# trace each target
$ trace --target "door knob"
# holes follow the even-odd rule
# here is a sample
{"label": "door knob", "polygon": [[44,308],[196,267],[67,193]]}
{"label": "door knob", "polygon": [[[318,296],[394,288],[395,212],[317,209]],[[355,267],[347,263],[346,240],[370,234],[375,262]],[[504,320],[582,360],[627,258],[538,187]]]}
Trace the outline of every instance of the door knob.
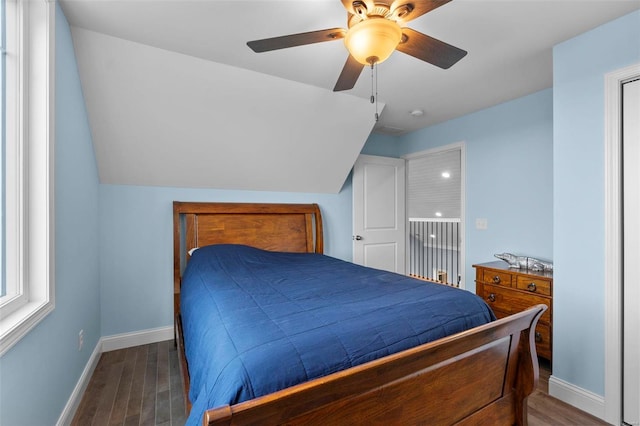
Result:
{"label": "door knob", "polygon": [[363,239],[362,236],[358,235],[354,235],[356,236],[353,236],[353,240],[359,241]]}

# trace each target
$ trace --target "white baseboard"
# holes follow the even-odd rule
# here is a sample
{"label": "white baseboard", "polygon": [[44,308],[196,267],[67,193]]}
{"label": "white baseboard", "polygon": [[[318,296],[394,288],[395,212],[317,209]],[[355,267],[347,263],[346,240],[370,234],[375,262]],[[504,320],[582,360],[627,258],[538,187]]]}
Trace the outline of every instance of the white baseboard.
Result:
{"label": "white baseboard", "polygon": [[576,386],[552,375],[549,379],[549,395],[554,397],[579,409],[603,420],[605,419],[605,402],[603,397],[594,393]]}
{"label": "white baseboard", "polygon": [[62,426],[70,424],[81,401],[84,393],[101,356],[102,350],[101,342],[99,341],[93,351],[75,387],[56,424],[56,426]]}
{"label": "white baseboard", "polygon": [[136,332],[126,333],[104,337],[99,340],[86,365],[73,391],[55,426],[64,426],[70,424],[79,405],[102,353],[125,348],[159,342],[173,339],[174,335],[174,328],[171,326],[145,330]]}
{"label": "white baseboard", "polygon": [[102,352],[107,352],[120,349],[159,342],[173,339],[174,335],[174,329],[172,326],[168,326],[128,333],[109,336],[101,338],[102,346]]}

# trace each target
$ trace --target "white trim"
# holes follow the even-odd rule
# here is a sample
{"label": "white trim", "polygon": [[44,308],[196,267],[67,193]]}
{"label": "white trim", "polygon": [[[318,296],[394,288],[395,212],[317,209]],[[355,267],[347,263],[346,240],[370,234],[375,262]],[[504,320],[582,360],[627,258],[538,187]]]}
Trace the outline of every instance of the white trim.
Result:
{"label": "white trim", "polygon": [[100,339],[94,349],[73,391],[58,420],[56,426],[70,425],[81,402],[84,393],[96,368],[102,352],[102,342]]}
{"label": "white trim", "polygon": [[548,389],[549,395],[569,404],[598,418],[604,419],[605,411],[605,402],[603,397],[594,393],[576,386],[552,375],[549,379]]}
{"label": "white trim", "polygon": [[10,120],[10,126],[16,125],[18,153],[11,161],[19,161],[12,188],[7,187],[7,195],[11,192],[19,205],[12,225],[20,223],[17,239],[7,251],[17,253],[17,260],[7,259],[7,267],[17,268],[7,278],[20,280],[14,287],[24,293],[24,300],[20,300],[21,306],[14,310],[12,302],[3,305],[0,311],[0,356],[26,334],[55,307],[54,176],[54,127],[55,105],[54,97],[55,77],[55,2],[19,0],[5,2],[6,7],[14,7],[20,23],[24,25],[19,43],[19,87],[21,91],[18,102],[18,117]]}
{"label": "white trim", "polygon": [[[455,150],[460,150],[461,195],[460,218],[460,226],[459,233],[462,237],[460,247],[460,264],[463,266],[459,272],[461,279],[460,288],[466,289],[466,228],[465,224],[466,210],[466,145],[465,141],[460,141],[449,144],[405,155],[401,157],[406,161],[410,159],[443,152]],[[407,227],[406,235],[407,247],[406,252],[409,253],[409,227]],[[409,270],[409,257],[407,257],[407,270]],[[408,181],[405,186],[408,188]],[[440,217],[438,220],[442,220]]]}
{"label": "white trim", "polygon": [[101,338],[102,346],[102,352],[107,352],[120,349],[154,343],[173,339],[174,335],[174,329],[171,325],[167,327],[162,327],[140,331],[109,336]]}
{"label": "white trim", "polygon": [[602,419],[613,424],[619,424],[621,420],[621,372],[622,368],[621,361],[621,313],[622,309],[621,288],[622,283],[621,258],[621,183],[620,179],[621,173],[621,86],[623,82],[640,76],[640,64],[635,64],[605,75],[605,104],[604,121],[605,129],[604,158],[605,256],[604,263],[605,285],[605,369],[604,410]]}
{"label": "white trim", "polygon": [[429,155],[460,149],[463,149],[465,144],[464,141],[460,141],[449,144],[441,146],[420,151],[408,154],[401,157],[407,160],[415,158],[423,157]]}
{"label": "white trim", "polygon": [[169,326],[103,337],[99,340],[86,365],[55,426],[61,426],[70,424],[77,410],[102,353],[132,347],[170,340],[174,339],[174,330],[173,326]]}

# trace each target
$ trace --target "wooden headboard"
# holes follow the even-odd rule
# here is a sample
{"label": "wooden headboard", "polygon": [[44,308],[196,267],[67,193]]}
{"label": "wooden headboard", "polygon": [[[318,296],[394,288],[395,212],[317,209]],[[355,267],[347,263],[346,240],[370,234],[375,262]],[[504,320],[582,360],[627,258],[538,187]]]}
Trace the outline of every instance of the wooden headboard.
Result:
{"label": "wooden headboard", "polygon": [[216,244],[241,244],[272,251],[323,253],[323,231],[320,210],[318,204],[281,204],[184,202],[174,201],[173,206],[174,270],[174,313],[179,313],[179,300],[181,273],[189,257],[188,250],[202,246]]}

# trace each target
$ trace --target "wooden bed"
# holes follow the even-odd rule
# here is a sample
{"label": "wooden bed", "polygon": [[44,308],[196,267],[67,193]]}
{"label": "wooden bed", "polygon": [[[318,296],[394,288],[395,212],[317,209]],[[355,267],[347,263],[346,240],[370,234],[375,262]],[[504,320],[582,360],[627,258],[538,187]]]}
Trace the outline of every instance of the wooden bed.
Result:
{"label": "wooden bed", "polygon": [[[213,407],[204,414],[203,425],[288,424],[344,425],[363,424],[496,425],[527,424],[527,397],[534,389],[538,379],[538,364],[532,331],[546,307],[539,304],[523,312],[476,328],[313,380],[261,397],[231,406]],[[174,301],[176,332],[188,410],[189,375],[182,337],[180,311],[180,290],[181,276],[192,248],[219,243],[236,243],[274,251],[323,253],[322,218],[317,204],[263,204],[174,202]]]}

